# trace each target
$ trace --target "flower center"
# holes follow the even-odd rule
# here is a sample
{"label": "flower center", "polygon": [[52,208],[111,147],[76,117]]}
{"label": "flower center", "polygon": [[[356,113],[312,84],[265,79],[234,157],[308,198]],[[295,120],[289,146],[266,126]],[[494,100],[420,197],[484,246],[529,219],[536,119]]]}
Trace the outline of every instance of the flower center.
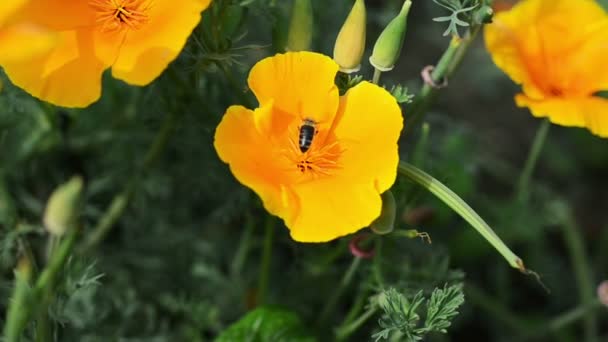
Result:
{"label": "flower center", "polygon": [[114,31],[126,29],[138,30],[149,21],[148,12],[150,6],[148,0],[90,0],[90,4],[96,12],[97,17],[96,21],[101,27],[102,31]]}
{"label": "flower center", "polygon": [[304,139],[301,125],[299,128],[290,132],[289,139],[290,147],[286,153],[288,158],[293,164],[295,170],[304,175],[321,176],[327,176],[340,167],[339,158],[344,151],[340,146],[338,141],[333,135],[326,131],[315,132],[313,136],[307,137],[306,148],[303,150],[303,143]]}

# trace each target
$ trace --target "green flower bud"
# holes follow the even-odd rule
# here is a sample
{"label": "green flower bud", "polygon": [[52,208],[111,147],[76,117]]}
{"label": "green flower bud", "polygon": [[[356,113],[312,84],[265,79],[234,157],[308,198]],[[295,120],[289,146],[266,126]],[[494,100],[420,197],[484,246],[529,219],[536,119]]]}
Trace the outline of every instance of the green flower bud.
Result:
{"label": "green flower bud", "polygon": [[77,217],[78,207],[83,186],[83,180],[79,177],[73,177],[72,179],[56,188],[48,200],[43,220],[46,228],[50,233],[56,236],[62,236],[68,229],[74,225]]}
{"label": "green flower bud", "polygon": [[396,215],[396,204],[395,199],[391,191],[387,190],[381,195],[382,201],[382,207],[380,216],[370,225],[370,227],[374,233],[382,235],[383,234],[387,234],[393,231],[395,223]]}
{"label": "green flower bud", "polygon": [[377,69],[384,72],[392,70],[397,59],[399,58],[406,31],[407,23],[407,17],[411,4],[411,0],[406,0],[404,3],[400,12],[386,27],[380,35],[374,46],[372,55],[369,60],[372,65]]}
{"label": "green flower bud", "polygon": [[366,29],[366,10],[364,0],[356,0],[336,39],[334,49],[333,58],[340,67],[340,71],[347,73],[357,72],[360,68],[360,63],[365,49]]}
{"label": "green flower bud", "polygon": [[307,51],[311,49],[313,26],[313,14],[311,2],[310,0],[294,0],[287,40],[286,51]]}

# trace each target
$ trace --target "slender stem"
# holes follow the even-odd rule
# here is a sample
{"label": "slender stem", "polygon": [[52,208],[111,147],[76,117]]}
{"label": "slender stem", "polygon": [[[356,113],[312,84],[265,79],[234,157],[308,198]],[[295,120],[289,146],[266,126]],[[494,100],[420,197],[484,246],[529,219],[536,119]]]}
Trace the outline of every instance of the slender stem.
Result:
{"label": "slender stem", "polygon": [[529,186],[531,178],[537,163],[539,157],[549,132],[550,122],[545,118],[541,123],[537,131],[523,169],[519,177],[516,194],[516,198],[519,203],[524,203],[528,200],[530,192]]}
{"label": "slender stem", "polygon": [[4,328],[4,341],[9,342],[16,342],[20,340],[21,331],[27,323],[29,316],[29,310],[32,304],[30,283],[32,275],[32,266],[26,257],[19,262],[15,271],[15,279],[13,293],[11,297],[10,304],[7,311],[6,320]]}
{"label": "slender stem", "polygon": [[271,262],[272,252],[274,233],[274,225],[275,227],[274,217],[268,215],[265,226],[265,232],[262,255],[261,262],[260,273],[258,281],[258,293],[257,300],[258,304],[267,304],[267,296],[268,286],[270,274],[270,266]]}
{"label": "slender stem", "polygon": [[372,83],[377,84],[379,83],[382,72],[382,71],[376,68],[374,68],[374,72],[373,76]]}
{"label": "slender stem", "polygon": [[378,311],[378,307],[374,305],[369,307],[368,309],[355,320],[351,323],[347,325],[339,327],[336,333],[336,341],[343,341],[345,340],[362,325]]}
{"label": "slender stem", "polygon": [[525,336],[525,340],[537,339],[537,338],[560,330],[571,324],[572,324],[581,319],[586,317],[590,312],[592,313],[603,307],[603,306],[599,300],[595,300],[588,304],[579,306],[556,317],[540,327],[531,330],[531,333]]}
{"label": "slender stem", "polygon": [[[566,213],[567,216],[561,226],[565,241],[574,271],[579,294],[579,299],[582,306],[587,306],[592,304],[595,300],[595,293],[594,282],[587,258],[585,245],[579,229],[574,221],[574,219],[570,213]],[[584,316],[583,325],[585,337],[585,341],[590,342],[597,341],[597,317],[593,311],[587,311]]]}
{"label": "slender stem", "polygon": [[173,110],[165,119],[162,126],[144,157],[140,170],[133,175],[123,190],[114,197],[104,213],[91,233],[90,233],[82,248],[83,253],[89,251],[96,247],[107,235],[124,212],[141,178],[141,175],[154,163],[166,146],[177,122],[178,116]]}
{"label": "slender stem", "polygon": [[236,252],[231,264],[231,273],[232,277],[236,277],[241,274],[242,269],[244,265],[251,246],[251,242],[254,231],[255,226],[255,222],[252,215],[250,213],[246,215],[246,221],[244,227],[244,231],[242,235]]}
{"label": "slender stem", "polygon": [[[436,83],[440,83],[445,79],[449,79],[457,69],[470,46],[480,30],[481,26],[472,26],[465,38],[453,37],[431,74],[432,80]],[[409,118],[404,130],[404,135],[409,134],[419,120],[423,117],[438,91],[440,89],[425,83],[415,98],[414,102],[407,111]]]}
{"label": "slender stem", "polygon": [[332,293],[330,298],[326,303],[319,317],[318,322],[321,323],[326,321],[332,312],[333,312],[338,301],[352,280],[361,263],[361,258],[353,257],[351,264],[345,273],[343,277],[336,290]]}
{"label": "slender stem", "polygon": [[5,327],[5,340],[9,342],[19,341],[21,333],[25,328],[30,319],[31,315],[46,310],[50,300],[44,300],[52,297],[52,291],[58,276],[72,252],[78,233],[78,229],[72,229],[68,234],[61,242],[46,267],[41,273],[36,282],[33,288],[25,290],[20,288],[28,283],[23,281],[23,275],[17,275],[14,299],[9,308],[9,312]]}
{"label": "slender stem", "polygon": [[380,289],[384,289],[384,279],[382,273],[382,269],[381,265],[382,261],[382,238],[378,237],[375,242],[375,251],[374,249],[375,255],[374,254],[373,272],[374,278],[377,284]]}

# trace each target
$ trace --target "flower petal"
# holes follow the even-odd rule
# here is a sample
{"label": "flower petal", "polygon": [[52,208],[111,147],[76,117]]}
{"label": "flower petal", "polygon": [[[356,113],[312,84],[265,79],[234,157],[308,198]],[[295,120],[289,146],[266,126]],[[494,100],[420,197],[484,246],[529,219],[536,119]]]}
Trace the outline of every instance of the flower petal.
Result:
{"label": "flower petal", "polygon": [[284,173],[289,167],[286,160],[276,155],[273,144],[263,135],[259,133],[255,126],[255,116],[269,116],[272,110],[272,102],[270,104],[252,111],[241,106],[231,106],[225,114],[215,133],[214,146],[220,158],[229,165],[232,172],[238,181],[250,188],[260,196],[266,209],[271,213],[283,218],[289,218],[297,213],[297,201],[294,200],[290,190],[281,185],[280,180],[284,179]]}
{"label": "flower petal", "polygon": [[101,93],[101,77],[104,67],[100,61],[95,57],[92,38],[93,32],[89,29],[82,29],[75,31],[65,31],[58,33],[58,44],[49,51],[34,58],[10,62],[3,65],[5,71],[12,82],[34,96],[57,105],[67,107],[85,107],[98,99]]}
{"label": "flower petal", "polygon": [[273,100],[276,108],[292,115],[300,116],[300,119],[310,118],[321,124],[329,125],[333,119],[339,102],[339,92],[334,82],[339,66],[331,58],[317,53],[307,52],[290,52],[262,59],[251,70],[248,81],[250,87],[256,96],[261,106]]}
{"label": "flower petal", "polygon": [[373,183],[355,184],[346,179],[334,178],[327,177],[311,182],[295,185],[293,190],[299,201],[298,215],[290,219],[286,217],[285,222],[294,240],[302,242],[324,242],[353,233],[368,226],[380,215],[382,203],[380,195]]}
{"label": "flower petal", "polygon": [[537,117],[548,117],[551,122],[557,124],[564,126],[577,127],[586,127],[593,133],[601,137],[608,138],[608,99],[596,97],[570,98],[572,99],[557,98],[553,98],[542,100],[537,100],[529,98],[522,94],[516,95],[516,102],[519,107],[529,107],[533,115]]}
{"label": "flower petal", "polygon": [[95,24],[95,12],[89,4],[89,1],[81,0],[76,1],[72,0],[29,0],[26,5],[21,8],[16,16],[15,20],[34,23],[56,31],[73,30],[77,29],[90,28]]}
{"label": "flower petal", "polygon": [[2,26],[7,19],[14,15],[17,10],[26,3],[27,0],[2,0],[0,3],[0,27]]}
{"label": "flower petal", "polygon": [[36,55],[49,51],[54,45],[56,41],[55,34],[44,29],[36,25],[27,23],[18,23],[0,30],[0,65],[12,61],[16,61],[32,57]]}
{"label": "flower petal", "polygon": [[340,107],[336,120],[334,132],[344,151],[340,159],[341,168],[337,176],[349,180],[354,184],[367,182],[375,185],[379,194],[387,190],[393,185],[396,178],[399,157],[397,144],[403,125],[403,117],[399,106],[393,96],[384,89],[368,82],[363,82],[352,88],[341,98]]}
{"label": "flower petal", "polygon": [[151,82],[160,75],[165,68],[176,58],[184,46],[188,38],[201,19],[201,12],[209,6],[210,1],[192,0],[155,0],[151,5],[149,11],[149,21],[137,30],[132,30],[128,32],[121,47],[118,57],[112,67],[112,76],[134,85],[145,85]]}

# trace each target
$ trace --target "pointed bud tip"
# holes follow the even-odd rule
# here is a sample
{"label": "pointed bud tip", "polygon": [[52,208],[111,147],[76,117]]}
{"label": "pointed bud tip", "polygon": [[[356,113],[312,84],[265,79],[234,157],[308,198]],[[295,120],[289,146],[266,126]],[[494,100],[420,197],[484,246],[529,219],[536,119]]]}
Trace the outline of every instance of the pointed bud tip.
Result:
{"label": "pointed bud tip", "polygon": [[61,236],[73,225],[77,215],[78,207],[83,186],[83,181],[81,177],[75,176],[65,183],[56,188],[51,195],[48,201],[43,220],[46,228],[50,233],[57,236]]}
{"label": "pointed bud tip", "polygon": [[396,62],[400,55],[407,27],[407,18],[412,3],[410,0],[406,0],[403,5],[399,14],[394,18],[393,18],[382,32],[375,43],[372,55],[369,60],[372,65],[377,69],[381,71],[389,71],[393,69]]}
{"label": "pointed bud tip", "polygon": [[364,0],[357,0],[354,4],[337,37],[334,47],[333,59],[340,67],[340,71],[346,73],[351,73],[359,71],[362,57],[365,50],[366,26],[366,9]]}

